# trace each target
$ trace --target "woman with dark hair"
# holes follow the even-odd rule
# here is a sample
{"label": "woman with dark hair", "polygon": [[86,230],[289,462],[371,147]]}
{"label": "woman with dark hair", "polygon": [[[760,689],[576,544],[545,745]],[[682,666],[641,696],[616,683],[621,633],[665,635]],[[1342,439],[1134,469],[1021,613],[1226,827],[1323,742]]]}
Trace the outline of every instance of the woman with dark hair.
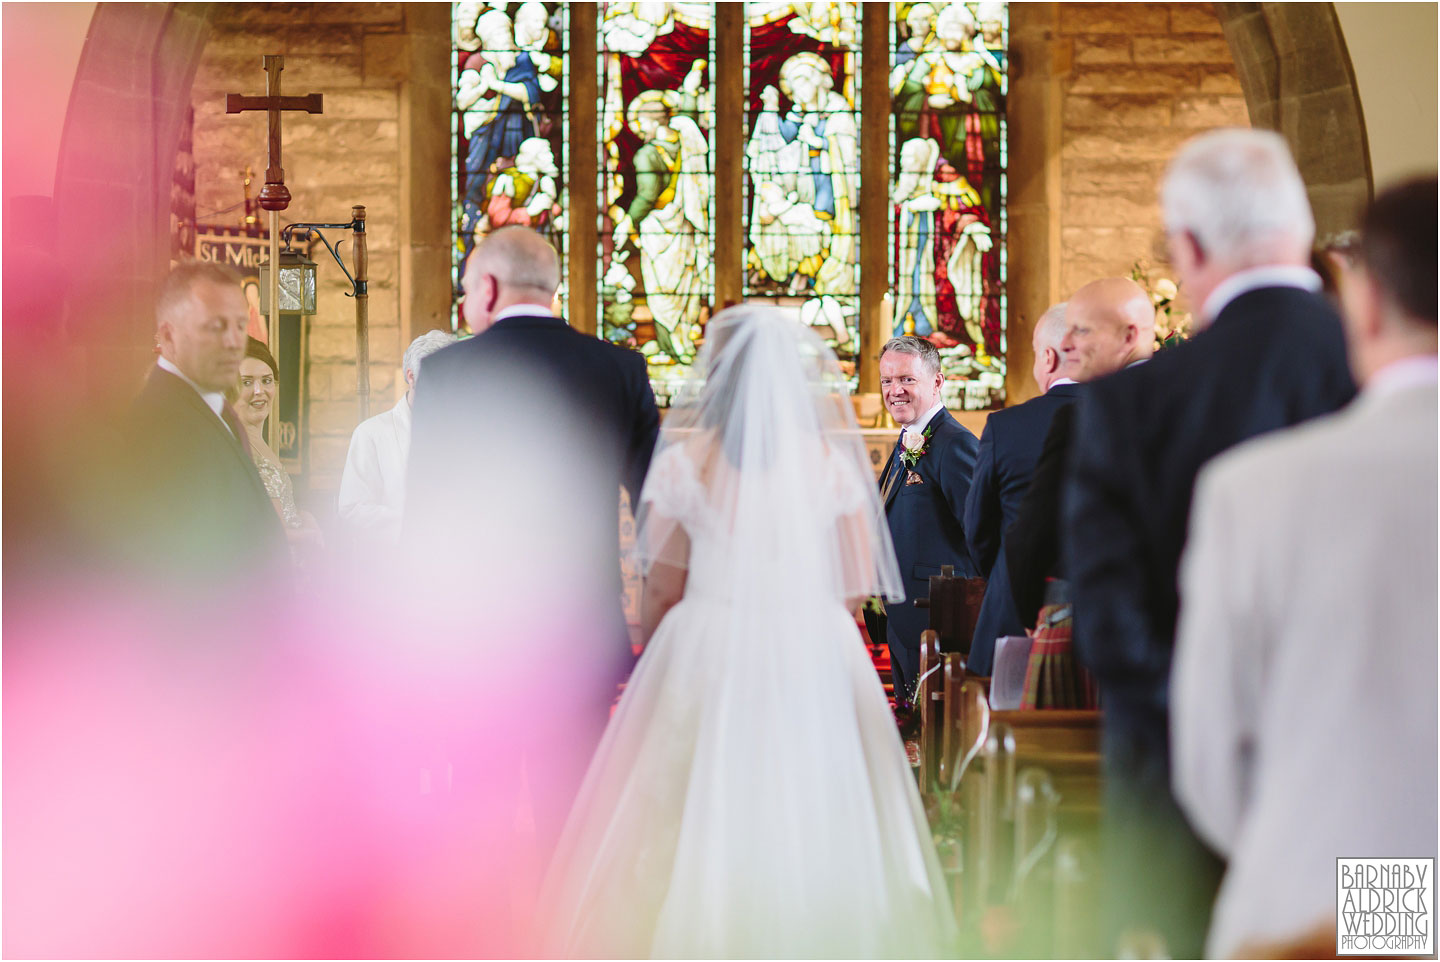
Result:
{"label": "woman with dark hair", "polygon": [[246,355],[239,368],[239,378],[235,407],[246,432],[250,454],[275,508],[284,523],[290,543],[321,541],[318,522],[310,513],[299,510],[295,500],[292,480],[282,465],[280,459],[263,437],[263,426],[276,400],[277,391],[276,362],[265,344],[251,336],[247,340]]}

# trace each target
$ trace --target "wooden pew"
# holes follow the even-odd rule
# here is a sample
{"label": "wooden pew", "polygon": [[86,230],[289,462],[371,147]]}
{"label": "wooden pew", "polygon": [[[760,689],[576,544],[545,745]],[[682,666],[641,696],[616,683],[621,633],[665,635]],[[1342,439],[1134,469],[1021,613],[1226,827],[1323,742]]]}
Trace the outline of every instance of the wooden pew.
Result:
{"label": "wooden pew", "polygon": [[1100,808],[1099,712],[1028,711],[996,712],[989,709],[984,678],[965,677],[956,660],[947,666],[938,795],[926,808],[944,815],[948,861],[957,917],[972,932],[1004,933],[999,943],[971,945],[973,952],[1006,955],[1094,955],[1093,926],[1099,908],[1093,888],[1076,881],[1095,877],[1093,858]]}
{"label": "wooden pew", "polygon": [[914,708],[919,720],[919,732],[918,736],[920,753],[919,784],[923,793],[930,791],[936,780],[940,762],[944,713],[944,684],[943,663],[938,634],[933,630],[925,630],[921,636],[919,667],[919,683],[915,696]]}
{"label": "wooden pew", "polygon": [[929,611],[929,628],[938,634],[942,652],[956,652],[968,656],[972,643],[975,626],[986,585],[985,578],[955,578],[953,566],[941,566],[941,575],[929,577],[928,596],[914,600],[914,606]]}
{"label": "wooden pew", "polygon": [[991,722],[1008,724],[1016,732],[1017,750],[1028,750],[1054,752],[1069,751],[1099,751],[1099,710],[1019,710],[991,712]]}

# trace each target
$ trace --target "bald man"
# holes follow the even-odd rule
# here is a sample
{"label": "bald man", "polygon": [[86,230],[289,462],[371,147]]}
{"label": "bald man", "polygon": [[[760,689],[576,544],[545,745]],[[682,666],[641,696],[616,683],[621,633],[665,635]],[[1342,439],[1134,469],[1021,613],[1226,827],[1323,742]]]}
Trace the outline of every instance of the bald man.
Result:
{"label": "bald man", "polygon": [[[1149,359],[1154,349],[1154,308],[1148,295],[1132,279],[1115,277],[1097,280],[1079,289],[1068,303],[1060,344],[1059,377],[1076,383],[1071,395],[1072,399],[1082,396],[1080,385]],[[1065,464],[1073,426],[1074,408],[1067,405],[1057,411],[1049,424],[1028,486],[1005,533],[1005,558],[1018,624],[1033,628],[1047,592],[1047,579],[1064,580],[1060,544],[1060,502]],[[1049,588],[1056,601],[1068,599],[1062,584]]]}
{"label": "bald man", "polygon": [[1066,335],[1067,304],[1052,305],[1037,321],[1032,336],[1034,359],[1032,371],[1041,395],[1017,406],[992,413],[987,420],[979,444],[979,452],[964,510],[964,526],[972,559],[987,578],[986,591],[977,619],[968,663],[969,670],[980,675],[990,675],[996,638],[1024,633],[1026,626],[1017,614],[1005,561],[1003,532],[1015,521],[1021,500],[1029,486],[1051,422],[1057,412],[1074,401],[1079,385],[1063,369],[1062,341]]}
{"label": "bald man", "polygon": [[1061,341],[1062,367],[1068,376],[1081,383],[1088,382],[1150,357],[1154,349],[1155,312],[1150,298],[1136,282],[1128,278],[1112,277],[1091,282],[1080,289],[1070,301],[1065,333]]}
{"label": "bald man", "polygon": [[[473,543],[467,532],[490,530],[492,520],[511,506],[466,499],[474,478],[503,478],[525,486],[528,470],[543,471],[532,452],[564,451],[570,502],[595,500],[591,526],[569,532],[564,542],[612,582],[597,630],[612,642],[604,652],[570,652],[567,664],[533,664],[534,673],[581,672],[580,692],[570,691],[569,717],[573,722],[562,746],[538,745],[531,736],[542,727],[539,720],[523,716],[512,735],[526,752],[526,771],[535,806],[537,836],[553,842],[608,717],[609,706],[633,662],[621,601],[618,497],[622,485],[636,504],[656,441],[659,419],[643,356],[574,330],[552,310],[561,274],[554,246],[528,227],[508,226],[490,233],[470,252],[463,276],[465,318],[475,335],[429,356],[416,386],[403,538],[420,566],[440,555],[451,565],[478,571],[484,562],[503,562],[509,550],[506,544]],[[566,556],[547,570],[527,572],[539,584],[553,577],[557,604],[577,596],[578,586],[561,583],[560,572],[575,559]],[[494,787],[474,784],[492,774],[465,769],[465,759],[456,759],[454,779],[469,791],[493,791]],[[553,512],[520,520],[538,535],[554,522]],[[536,651],[532,639],[514,638],[522,662]],[[504,424],[513,445],[495,446],[493,427]],[[584,438],[585,450],[566,438]]]}

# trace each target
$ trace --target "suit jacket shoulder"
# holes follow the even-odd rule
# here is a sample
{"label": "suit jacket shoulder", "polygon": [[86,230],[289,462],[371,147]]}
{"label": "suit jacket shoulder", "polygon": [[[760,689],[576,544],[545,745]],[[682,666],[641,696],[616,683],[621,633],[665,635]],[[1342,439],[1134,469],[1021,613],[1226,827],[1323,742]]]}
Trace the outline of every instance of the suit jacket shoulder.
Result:
{"label": "suit jacket shoulder", "polygon": [[453,435],[468,417],[499,418],[520,428],[537,406],[533,399],[554,400],[551,409],[568,418],[582,419],[599,439],[595,451],[606,463],[592,466],[598,475],[624,485],[633,502],[638,498],[658,434],[659,417],[642,355],[577,331],[556,317],[516,317],[505,319],[480,334],[450,346],[427,358],[418,385],[414,415],[407,504],[440,503],[456,470],[490,470],[493,459],[476,454],[474,463],[459,459]]}
{"label": "suit jacket shoulder", "polygon": [[130,452],[121,470],[125,480],[121,500],[129,516],[124,537],[143,555],[148,566],[169,567],[186,574],[207,575],[223,570],[241,571],[283,562],[284,542],[282,527],[253,462],[230,430],[189,385],[159,368],[153,370],[132,406],[128,427]]}

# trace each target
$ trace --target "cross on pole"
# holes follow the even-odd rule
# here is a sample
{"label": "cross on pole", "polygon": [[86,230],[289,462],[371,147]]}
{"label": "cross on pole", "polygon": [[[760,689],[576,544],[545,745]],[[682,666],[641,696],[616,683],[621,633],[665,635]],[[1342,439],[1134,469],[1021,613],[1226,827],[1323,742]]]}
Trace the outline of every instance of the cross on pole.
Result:
{"label": "cross on pole", "polygon": [[[262,64],[266,74],[266,95],[262,97],[228,94],[226,101],[226,114],[232,114],[250,110],[265,110],[268,114],[268,163],[265,183],[258,195],[259,206],[269,212],[269,332],[270,350],[279,368],[281,350],[279,328],[279,212],[288,208],[292,196],[284,182],[284,172],[281,162],[281,112],[285,110],[302,110],[312,114],[323,113],[323,99],[321,94],[313,93],[303,97],[281,97],[281,73],[285,64],[282,55],[262,55]],[[269,429],[272,442],[277,438],[278,405],[272,405],[269,417]],[[277,368],[275,375],[278,383],[281,378],[281,371]]]}
{"label": "cross on pole", "polygon": [[268,112],[269,126],[268,164],[265,183],[259,195],[259,206],[270,211],[286,210],[292,197],[284,183],[284,172],[281,162],[281,112],[287,110],[302,110],[312,114],[323,113],[323,96],[315,92],[305,96],[281,96],[281,74],[284,64],[284,57],[279,55],[263,55],[262,60],[266,75],[266,95],[261,97],[227,94],[226,113],[231,114],[251,110],[264,110]]}

